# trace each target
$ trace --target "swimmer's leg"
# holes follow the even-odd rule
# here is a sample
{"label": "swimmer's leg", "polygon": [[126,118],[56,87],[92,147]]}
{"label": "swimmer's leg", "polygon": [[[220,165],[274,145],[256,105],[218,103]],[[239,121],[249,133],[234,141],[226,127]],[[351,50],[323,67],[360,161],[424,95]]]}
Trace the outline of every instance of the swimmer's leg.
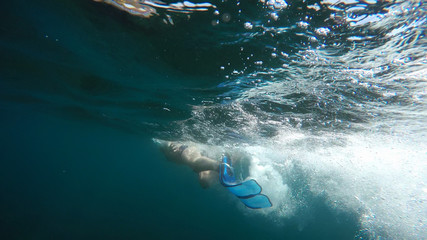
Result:
{"label": "swimmer's leg", "polygon": [[217,180],[219,176],[218,177],[218,172],[214,171],[203,171],[199,172],[199,182],[202,188],[208,188],[214,184],[218,182]]}
{"label": "swimmer's leg", "polygon": [[168,143],[169,155],[176,159],[174,160],[177,162],[181,162],[187,165],[192,168],[196,172],[206,171],[208,170],[219,171],[219,166],[220,162],[207,157],[203,156],[198,148],[194,146],[189,146],[182,144],[172,142]]}
{"label": "swimmer's leg", "polygon": [[162,151],[165,155],[167,159],[174,162],[181,163],[187,165],[192,168],[196,172],[198,172],[210,170],[219,171],[219,164],[220,162],[207,157],[203,156],[198,148],[194,146],[190,145],[183,144],[178,142],[173,142],[158,140],[154,140],[159,144]]}
{"label": "swimmer's leg", "polygon": [[208,170],[213,171],[219,172],[219,168],[220,162],[207,157],[201,156],[200,157],[193,159],[191,159],[191,166],[192,168],[195,172],[210,171]]}

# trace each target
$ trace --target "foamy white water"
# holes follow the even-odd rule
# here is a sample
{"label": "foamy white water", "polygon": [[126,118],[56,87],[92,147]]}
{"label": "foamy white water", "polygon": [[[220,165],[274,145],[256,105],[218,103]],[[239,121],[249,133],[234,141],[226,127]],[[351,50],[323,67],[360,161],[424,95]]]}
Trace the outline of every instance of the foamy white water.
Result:
{"label": "foamy white water", "polygon": [[[324,134],[320,136],[316,136],[299,132],[284,131],[266,145],[248,147],[247,151],[254,155],[250,171],[251,176],[257,179],[264,188],[264,192],[271,197],[275,208],[265,212],[278,218],[295,218],[294,213],[306,203],[311,202],[311,195],[317,197],[325,197],[327,205],[338,213],[342,211],[356,214],[362,227],[361,232],[367,232],[370,237],[374,239],[380,237],[390,239],[423,239],[427,234],[427,145],[425,139],[420,139],[416,144],[403,137],[396,137],[384,135],[367,133],[339,134]],[[292,195],[292,192],[301,192],[303,189],[292,189],[292,187],[309,189],[310,194]],[[304,184],[294,184],[300,180]]]}

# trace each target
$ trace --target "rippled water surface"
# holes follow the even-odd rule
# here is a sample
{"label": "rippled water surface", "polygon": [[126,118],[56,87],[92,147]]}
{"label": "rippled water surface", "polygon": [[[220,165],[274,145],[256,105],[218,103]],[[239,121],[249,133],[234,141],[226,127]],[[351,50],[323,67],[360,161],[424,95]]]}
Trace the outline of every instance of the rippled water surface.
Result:
{"label": "rippled water surface", "polygon": [[[93,1],[88,0],[68,1],[37,0],[33,1],[9,1],[0,9],[0,91],[1,125],[0,234],[7,239],[109,239],[219,239],[424,239],[427,234],[427,79],[426,4],[422,1],[334,1],[290,1],[273,0],[188,2],[115,0]],[[247,210],[220,187],[204,190],[199,187],[195,176],[189,169],[167,162],[152,142],[152,138],[196,142],[211,158],[218,158],[224,150],[243,162],[241,178],[256,178],[275,206],[264,210]]]}

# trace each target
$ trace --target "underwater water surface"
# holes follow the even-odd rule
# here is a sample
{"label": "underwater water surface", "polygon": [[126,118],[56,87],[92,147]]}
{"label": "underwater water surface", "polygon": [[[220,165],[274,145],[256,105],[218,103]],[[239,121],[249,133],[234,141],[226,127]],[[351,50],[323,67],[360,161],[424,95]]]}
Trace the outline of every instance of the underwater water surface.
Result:
{"label": "underwater water surface", "polygon": [[[0,239],[427,239],[427,77],[426,6],[424,1],[280,1],[205,1],[183,2],[165,1],[17,0],[3,3],[0,9]],[[220,186],[202,190],[192,169],[167,161],[154,142],[153,138],[194,143],[208,156],[217,159],[225,152],[243,163],[237,167],[240,179],[255,178],[273,203],[272,208],[255,210],[247,208]]]}

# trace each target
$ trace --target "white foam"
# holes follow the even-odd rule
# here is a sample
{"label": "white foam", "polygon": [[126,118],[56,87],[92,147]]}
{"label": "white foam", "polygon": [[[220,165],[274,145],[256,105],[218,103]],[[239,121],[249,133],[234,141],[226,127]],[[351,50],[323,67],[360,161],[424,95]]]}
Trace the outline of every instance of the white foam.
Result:
{"label": "white foam", "polygon": [[[262,193],[268,195],[273,204],[273,207],[269,209],[264,210],[264,213],[278,212],[282,216],[292,216],[295,210],[293,202],[291,195],[289,191],[289,187],[284,183],[281,173],[276,167],[273,162],[270,161],[271,158],[277,158],[280,156],[275,156],[274,153],[267,153],[265,148],[259,147],[249,147],[248,150],[252,155],[250,170],[250,178],[256,179],[258,183],[262,186]],[[271,156],[267,155],[271,154]]]}
{"label": "white foam", "polygon": [[[426,141],[421,140],[417,142],[400,137],[384,136],[377,134],[355,133],[344,135],[333,134],[318,136],[286,130],[265,147],[248,147],[247,151],[253,155],[250,173],[263,187],[263,191],[270,197],[275,207],[269,214],[273,213],[278,218],[289,217],[309,199],[301,199],[305,196],[292,196],[291,192],[298,192],[298,189],[289,189],[291,181],[305,181],[310,192],[315,196],[326,196],[327,205],[338,212],[343,211],[357,214],[362,227],[361,231],[368,232],[373,239],[379,236],[394,239],[421,239],[427,235],[427,149]],[[302,175],[306,179],[299,179]]]}

